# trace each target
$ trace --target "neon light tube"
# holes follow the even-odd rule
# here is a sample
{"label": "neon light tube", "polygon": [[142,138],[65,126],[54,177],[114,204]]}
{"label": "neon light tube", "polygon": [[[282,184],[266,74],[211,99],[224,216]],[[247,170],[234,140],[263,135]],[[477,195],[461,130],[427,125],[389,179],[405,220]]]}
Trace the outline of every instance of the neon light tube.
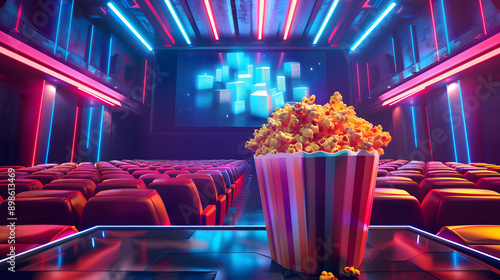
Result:
{"label": "neon light tube", "polygon": [[150,45],[138,32],[122,14],[113,4],[112,2],[108,2],[107,5],[120,19],[129,29],[144,45],[150,51],[154,50],[153,49]]}
{"label": "neon light tube", "polygon": [[145,63],[144,75],[143,86],[143,95],[142,104],[146,103],[145,102],[146,87],[147,77],[147,71],[148,61],[146,58]]}
{"label": "neon light tube", "polygon": [[487,35],[487,30],[485,17],[483,5],[482,0],[479,0],[479,4],[481,16],[483,29],[484,35]]}
{"label": "neon light tube", "polygon": [[65,59],[67,62],[69,51],[69,44],[71,32],[72,22],[73,15],[74,9],[74,4],[75,0],[71,0],[72,4],[71,5],[70,19],[69,20],[68,34],[66,46]]}
{"label": "neon light tube", "polygon": [[204,3],[207,14],[209,18],[210,23],[215,39],[215,40],[219,40],[219,37],[216,25],[212,11],[209,0],[204,0]]}
{"label": "neon light tube", "polygon": [[37,149],[37,145],[38,141],[39,131],[41,119],[43,102],[44,100],[44,95],[46,82],[47,81],[43,80],[42,87],[41,98],[40,102],[39,111],[38,117],[36,130],[35,137],[34,147],[32,161],[32,166],[35,166],[35,161]]}
{"label": "neon light tube", "polygon": [[108,55],[107,73],[108,77],[110,74],[110,68],[111,60],[112,44],[112,36],[110,36],[109,50]]}
{"label": "neon light tube", "polygon": [[164,0],[170,12],[179,28],[181,32],[187,43],[187,44],[191,44],[191,42],[178,17],[175,11],[175,10],[170,2],[170,0]]}
{"label": "neon light tube", "polygon": [[87,61],[89,65],[90,65],[92,49],[93,41],[94,29],[94,25],[92,25],[91,28],[90,42],[89,49],[88,57],[88,61]]}
{"label": "neon light tube", "polygon": [[445,32],[445,36],[447,45],[447,49],[448,55],[451,51],[449,40],[448,30],[446,17],[446,13],[444,4],[443,0],[441,0],[442,9],[443,17],[444,26]]}
{"label": "neon light tube", "polygon": [[361,103],[361,98],[360,83],[359,67],[359,65],[360,64],[356,63],[356,67],[357,81],[358,89],[359,103]]}
{"label": "neon light tube", "polygon": [[165,33],[173,44],[175,44],[175,40],[165,25],[165,24],[161,19],[155,8],[154,8],[149,0],[144,0],[155,17],[160,24]]}
{"label": "neon light tube", "polygon": [[396,75],[398,73],[397,68],[396,53],[395,46],[395,42],[393,37],[391,38],[392,40],[393,55],[394,63],[394,67]]}
{"label": "neon light tube", "polygon": [[22,8],[23,0],[21,0],[19,6],[16,22],[16,25],[15,30],[18,31],[19,31],[20,20],[21,18]]}
{"label": "neon light tube", "polygon": [[438,43],[436,26],[435,21],[433,4],[432,1],[434,0],[429,0],[430,11],[431,15],[431,19],[432,23],[433,31],[434,38],[436,51],[437,57],[437,61],[441,60],[440,59],[439,54],[439,48]]}
{"label": "neon light tube", "polygon": [[466,143],[466,147],[468,163],[471,163],[470,151],[468,137],[467,125],[466,124],[464,109],[462,94],[460,79],[458,82],[458,86],[460,98],[461,106],[462,118],[464,127],[464,131]]}
{"label": "neon light tube", "polygon": [[96,162],[100,161],[101,146],[102,140],[103,126],[104,110],[104,106],[102,106],[101,109],[101,113],[100,128],[99,139],[98,143],[97,158]]}
{"label": "neon light tube", "polygon": [[54,50],[53,54],[55,55],[57,52],[58,43],[57,42],[59,37],[59,33],[61,17],[62,12],[63,0],[60,0],[59,7],[58,20],[57,24],[56,35],[54,43]]}
{"label": "neon light tube", "polygon": [[412,50],[414,62],[416,65],[417,61],[416,56],[416,51],[414,41],[413,31],[413,27],[414,26],[410,25],[410,32],[411,38]]}
{"label": "neon light tube", "polygon": [[72,143],[71,160],[69,161],[74,162],[74,155],[76,140],[76,134],[77,130],[78,120],[79,107],[78,106],[76,107],[75,118],[74,126],[73,139]]}
{"label": "neon light tube", "polygon": [[[458,162],[457,152],[455,136],[454,128],[453,123],[453,118],[451,108],[450,96],[450,92],[449,91],[447,92],[448,98],[448,104],[450,119],[451,128],[453,145],[454,150],[455,162]],[[447,84],[447,91],[449,86]]]}
{"label": "neon light tube", "polygon": [[354,51],[367,37],[380,23],[391,11],[396,5],[396,3],[392,2],[389,6],[383,13],[370,27],[357,41],[351,48],[351,51]]}
{"label": "neon light tube", "polygon": [[265,0],[258,0],[258,40],[262,40],[263,38],[264,26],[265,18],[264,20],[265,12]]}
{"label": "neon light tube", "polygon": [[340,0],[335,0],[329,10],[321,26],[319,31],[316,36],[313,42],[313,44],[317,44],[317,43],[323,32],[328,22],[332,16]]}
{"label": "neon light tube", "polygon": [[54,112],[55,106],[55,97],[54,95],[54,100],[52,106],[50,122],[48,136],[47,147],[46,151],[45,164],[47,164],[48,160],[49,153],[50,147],[51,138],[53,123]]}
{"label": "neon light tube", "polygon": [[91,127],[92,119],[93,107],[90,107],[89,113],[89,117],[87,133],[87,139],[86,146],[87,150],[89,148],[90,136]]}
{"label": "neon light tube", "polygon": [[427,105],[426,107],[426,115],[428,128],[429,142],[430,153],[431,157],[431,161],[433,161],[432,144],[431,134],[430,130],[430,126],[428,110]]}
{"label": "neon light tube", "polygon": [[290,4],[290,5],[286,21],[285,26],[284,35],[283,40],[287,40],[289,35],[295,14],[297,6],[298,0],[292,0]]}
{"label": "neon light tube", "polygon": [[417,147],[417,137],[416,122],[414,106],[412,106],[411,109],[412,117],[413,127],[414,141],[414,145],[416,149]]}
{"label": "neon light tube", "polygon": [[[82,87],[78,87],[79,90],[88,94],[88,95],[96,97],[96,98],[105,103],[111,106],[113,106],[117,105],[114,100],[107,98],[100,98],[98,97],[100,93],[90,88],[84,86]],[[121,106],[121,103],[120,104]]]}

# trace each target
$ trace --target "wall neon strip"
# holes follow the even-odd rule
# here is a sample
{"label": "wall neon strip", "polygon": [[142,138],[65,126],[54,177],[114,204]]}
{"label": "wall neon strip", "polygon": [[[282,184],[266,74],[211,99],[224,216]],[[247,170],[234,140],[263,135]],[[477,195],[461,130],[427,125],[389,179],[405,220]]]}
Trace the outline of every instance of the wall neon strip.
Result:
{"label": "wall neon strip", "polygon": [[70,19],[69,20],[68,34],[66,46],[65,56],[65,60],[67,61],[69,52],[69,44],[71,35],[72,21],[74,9],[74,4],[75,0],[71,0],[72,4],[71,5]]}
{"label": "wall neon strip", "polygon": [[76,134],[77,130],[78,120],[79,107],[78,106],[76,107],[75,118],[74,126],[73,139],[72,143],[71,160],[69,161],[74,162],[74,155],[76,140]]}
{"label": "wall neon strip", "polygon": [[433,160],[432,143],[430,128],[430,126],[428,110],[427,105],[426,108],[426,114],[427,124],[429,139],[429,144],[431,159],[432,162]]}
{"label": "wall neon strip", "polygon": [[157,13],[155,8],[154,8],[149,0],[145,0],[146,3],[150,10],[153,14],[154,16],[160,24],[165,33],[171,41],[173,45],[174,43],[175,45],[175,40],[171,34],[168,29],[165,25],[158,13]]}
{"label": "wall neon strip", "polygon": [[265,0],[258,0],[258,40],[262,40],[263,38],[264,26],[265,18]]}
{"label": "wall neon strip", "polygon": [[371,100],[371,87],[370,78],[369,65],[370,64],[366,63],[367,77],[368,91],[369,97]]}
{"label": "wall neon strip", "polygon": [[463,101],[462,95],[461,84],[460,79],[458,82],[458,86],[460,98],[461,106],[462,118],[464,127],[464,131],[466,143],[466,147],[468,163],[471,163],[470,151],[468,137],[468,132],[465,117]]}
{"label": "wall neon strip", "polygon": [[405,92],[387,100],[383,102],[383,106],[389,105],[393,105],[413,95],[434,84],[456,74],[476,65],[484,61],[496,56],[500,54],[500,48],[496,49],[478,57],[470,61],[452,69],[425,82]]}
{"label": "wall neon strip", "polygon": [[438,43],[436,26],[435,22],[434,11],[432,0],[429,0],[430,11],[431,15],[431,19],[432,23],[433,31],[434,38],[436,51],[437,57],[437,61],[441,60],[440,59],[439,52],[439,48]]}
{"label": "wall neon strip", "polygon": [[89,67],[90,65],[91,57],[93,41],[94,29],[94,25],[92,25],[91,28],[90,42],[89,47],[88,58],[88,62],[87,60]]}
{"label": "wall neon strip", "polygon": [[139,33],[130,23],[114,5],[112,2],[108,2],[107,5],[120,19],[129,29],[144,45],[149,51],[152,51],[153,49],[150,45]]}
{"label": "wall neon strip", "polygon": [[395,45],[394,37],[390,38],[392,39],[393,57],[394,61],[394,65],[395,73],[398,73],[397,68],[396,54]]}
{"label": "wall neon strip", "polygon": [[43,105],[45,88],[46,82],[47,81],[43,80],[42,87],[41,97],[40,101],[38,118],[37,121],[37,125],[36,129],[34,147],[32,161],[32,166],[35,166],[35,162],[37,151],[37,147],[39,132],[40,124],[41,120],[42,110]]}
{"label": "wall neon strip", "polygon": [[482,0],[479,0],[479,4],[481,16],[483,29],[484,35],[487,35],[487,30],[485,17],[483,5]]}
{"label": "wall neon strip", "polygon": [[328,22],[332,16],[340,0],[335,0],[329,10],[326,17],[325,18],[313,42],[314,45],[317,44],[317,43],[323,32]]}
{"label": "wall neon strip", "polygon": [[93,107],[90,107],[89,112],[89,118],[88,122],[87,137],[86,147],[88,150],[89,146],[90,140],[91,127],[92,119]]}
{"label": "wall neon strip", "polygon": [[204,3],[205,7],[210,23],[214,36],[215,40],[219,40],[219,37],[218,32],[214,18],[210,4],[209,0],[204,0]]}
{"label": "wall neon strip", "polygon": [[287,40],[289,35],[295,14],[297,6],[298,0],[292,0],[290,4],[290,5],[286,21],[285,26],[284,35],[283,40]]}
{"label": "wall neon strip", "polygon": [[103,125],[104,111],[104,106],[102,106],[101,109],[100,130],[98,145],[97,156],[97,160],[95,161],[100,161],[101,146],[102,142]]}
{"label": "wall neon strip", "polygon": [[23,1],[21,0],[18,11],[17,17],[15,30],[18,31],[19,31],[19,27],[21,18],[22,8]]}
{"label": "wall neon strip", "polygon": [[351,51],[354,51],[367,37],[380,23],[392,10],[396,5],[396,3],[392,2],[389,6],[383,13],[370,27],[356,42],[351,48]]}
{"label": "wall neon strip", "polygon": [[416,51],[414,41],[413,29],[413,25],[410,25],[410,32],[412,48],[413,58],[414,63],[416,64],[417,62],[416,55]]}
{"label": "wall neon strip", "polygon": [[50,147],[51,137],[53,125],[53,121],[55,105],[55,95],[54,98],[52,106],[50,122],[49,130],[48,134],[47,147],[46,151],[45,164],[47,164],[48,160],[49,153]]}
{"label": "wall neon strip", "polygon": [[146,103],[145,102],[146,87],[147,77],[147,71],[148,61],[146,58],[145,63],[144,73],[143,88],[143,95],[142,104]]}
{"label": "wall neon strip", "polygon": [[415,110],[413,105],[411,108],[412,118],[413,127],[414,141],[414,145],[416,149],[417,147],[417,132],[416,125]]}
{"label": "wall neon strip", "polygon": [[112,48],[112,44],[113,40],[111,35],[110,37],[110,41],[109,46],[108,56],[107,73],[108,77],[110,75],[110,71],[111,59]]}
{"label": "wall neon strip", "polygon": [[442,9],[445,34],[447,45],[447,50],[448,54],[452,52],[451,51],[449,40],[448,29],[447,24],[446,13],[445,9],[444,2],[445,1],[441,0]]}
{"label": "wall neon strip", "polygon": [[57,53],[58,41],[60,25],[61,17],[62,12],[63,0],[60,0],[59,7],[58,20],[57,24],[56,35],[54,43],[54,50],[53,54],[55,55]]}
{"label": "wall neon strip", "polygon": [[182,25],[176,13],[174,8],[170,2],[170,0],[164,0],[171,14],[174,19],[187,43],[187,44],[191,44],[191,42]]}
{"label": "wall neon strip", "polygon": [[359,103],[361,103],[361,95],[360,82],[359,65],[360,64],[356,63],[356,67],[357,81],[358,89]]}
{"label": "wall neon strip", "polygon": [[453,124],[453,116],[451,108],[450,93],[448,90],[448,87],[450,86],[447,85],[448,104],[450,120],[451,127],[452,137],[454,152],[455,162],[458,162],[457,151],[455,136],[455,132]]}

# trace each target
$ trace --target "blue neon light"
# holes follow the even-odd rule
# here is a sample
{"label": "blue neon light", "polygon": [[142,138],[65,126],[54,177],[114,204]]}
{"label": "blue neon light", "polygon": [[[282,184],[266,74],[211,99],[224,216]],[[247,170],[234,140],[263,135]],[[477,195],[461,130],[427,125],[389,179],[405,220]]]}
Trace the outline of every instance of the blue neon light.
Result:
{"label": "blue neon light", "polygon": [[104,111],[104,106],[102,106],[101,113],[100,130],[98,146],[97,156],[97,160],[95,161],[100,161],[101,146],[102,140],[103,125]]}
{"label": "blue neon light", "polygon": [[384,12],[371,26],[351,48],[350,50],[353,51],[363,42],[366,38],[380,23],[389,13],[396,5],[396,3],[392,2],[389,6]]}
{"label": "blue neon light", "polygon": [[87,134],[87,138],[86,147],[88,150],[89,146],[90,138],[90,134],[92,118],[93,107],[90,107],[89,116],[88,127]]}
{"label": "blue neon light", "polygon": [[329,10],[326,17],[323,22],[318,33],[317,34],[313,42],[313,44],[316,44],[321,36],[328,22],[332,16],[334,11],[336,8],[339,2],[339,0],[335,0]]}
{"label": "blue neon light", "polygon": [[90,43],[89,47],[88,64],[90,65],[91,56],[92,50],[93,40],[94,30],[94,26],[93,24],[91,28]]}
{"label": "blue neon light", "polygon": [[451,51],[450,50],[450,46],[448,32],[447,22],[446,18],[446,14],[443,0],[441,0],[442,9],[443,15],[444,27],[446,39],[447,45],[447,49],[448,55]]}
{"label": "blue neon light", "polygon": [[112,36],[110,36],[110,41],[109,48],[108,57],[107,72],[108,77],[110,74],[110,67],[111,59],[112,43]]}
{"label": "blue neon light", "polygon": [[61,18],[63,2],[63,0],[60,1],[60,2],[58,18],[57,28],[56,31],[56,35],[54,43],[54,56],[57,52],[58,40],[59,34],[59,30]]}
{"label": "blue neon light", "polygon": [[72,22],[73,13],[74,9],[74,4],[75,0],[72,0],[71,11],[69,23],[68,34],[67,42],[66,46],[65,59],[67,62],[69,51],[69,44],[71,32]]}
{"label": "blue neon light", "polygon": [[415,111],[413,106],[411,107],[412,117],[413,126],[414,142],[415,148],[417,148],[417,135],[416,124]]}
{"label": "blue neon light", "polygon": [[449,93],[448,91],[448,103],[450,118],[451,128],[452,134],[453,146],[454,150],[455,162],[458,162],[458,160],[456,144],[454,132],[453,120],[451,108],[451,105]]}
{"label": "blue neon light", "polygon": [[170,2],[170,0],[164,0],[170,12],[179,28],[181,32],[187,43],[187,44],[191,44],[191,42],[182,25],[176,13],[174,8]]}
{"label": "blue neon light", "polygon": [[394,62],[395,73],[398,73],[397,68],[396,56],[395,43],[393,36],[391,39],[392,39],[393,54]]}
{"label": "blue neon light", "polygon": [[466,143],[466,147],[467,153],[468,163],[471,163],[470,151],[469,147],[468,134],[465,117],[464,110],[463,100],[462,95],[461,84],[459,79],[458,83],[460,98],[462,114],[462,118],[464,127],[464,131]]}
{"label": "blue neon light", "polygon": [[54,100],[52,105],[51,116],[49,129],[48,138],[46,154],[45,163],[46,165],[48,162],[48,158],[50,147],[51,138],[53,123],[54,112],[55,104],[55,98],[54,96]]}
{"label": "blue neon light", "polygon": [[413,31],[413,27],[414,26],[410,25],[410,30],[411,40],[413,55],[414,63],[417,63],[416,56],[416,51],[414,42]]}
{"label": "blue neon light", "polygon": [[107,5],[120,19],[130,30],[146,47],[149,51],[152,51],[154,49],[148,43],[138,32],[122,14],[114,5],[112,2],[108,2]]}

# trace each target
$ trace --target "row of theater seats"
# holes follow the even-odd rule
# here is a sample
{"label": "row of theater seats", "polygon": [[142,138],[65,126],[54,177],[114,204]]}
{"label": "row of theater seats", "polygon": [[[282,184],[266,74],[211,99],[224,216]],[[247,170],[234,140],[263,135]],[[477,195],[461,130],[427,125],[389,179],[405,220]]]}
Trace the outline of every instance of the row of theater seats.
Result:
{"label": "row of theater seats", "polygon": [[[487,248],[488,252],[500,255],[500,217],[498,213],[500,206],[500,166],[482,163],[463,164],[454,162],[429,162],[397,160],[398,161],[386,160],[380,162],[376,184],[372,213],[371,224],[376,225],[411,225],[446,238],[453,235],[451,231],[465,231],[472,237],[473,227],[480,231],[485,229],[496,230],[497,238],[490,244],[480,244],[489,246],[476,248]],[[459,243],[470,246],[466,238]]]}
{"label": "row of theater seats", "polygon": [[[10,182],[8,168],[15,168],[16,215],[18,225],[67,225],[80,230],[99,225],[222,225],[226,213],[234,202],[242,186],[248,163],[244,161],[213,161],[169,162],[131,161],[116,161],[78,164],[74,163],[39,165],[28,168],[17,166],[0,168],[5,179],[0,180],[0,202],[8,198]],[[0,204],[0,223],[5,225],[8,215],[8,204],[6,200]]]}

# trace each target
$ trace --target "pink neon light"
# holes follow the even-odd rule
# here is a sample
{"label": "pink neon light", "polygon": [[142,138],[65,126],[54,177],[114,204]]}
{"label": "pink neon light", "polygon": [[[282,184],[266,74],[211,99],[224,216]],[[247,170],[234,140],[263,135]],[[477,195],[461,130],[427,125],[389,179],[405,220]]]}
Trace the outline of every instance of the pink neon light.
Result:
{"label": "pink neon light", "polygon": [[485,54],[457,67],[442,74],[423,83],[415,88],[414,88],[392,98],[387,100],[383,104],[383,106],[388,105],[393,105],[413,95],[429,86],[434,84],[449,77],[459,73],[482,62],[500,54],[500,48],[498,48]]}
{"label": "pink neon light", "polygon": [[368,90],[369,98],[371,98],[371,88],[370,79],[369,68],[369,64],[367,63],[366,62],[367,76]]}
{"label": "pink neon light", "polygon": [[216,25],[212,11],[209,0],[204,0],[205,7],[212,29],[215,39],[215,40],[219,40],[219,37]]}
{"label": "pink neon light", "polygon": [[280,69],[283,62],[284,56],[284,52],[281,52],[280,56],[280,60],[279,61],[277,70],[278,70]]}
{"label": "pink neon light", "polygon": [[23,1],[21,0],[19,7],[18,13],[17,17],[15,30],[18,31],[19,31],[20,20],[22,11],[22,7]]}
{"label": "pink neon light", "polygon": [[221,61],[221,64],[224,65],[224,61],[222,53],[219,52],[218,54]]}
{"label": "pink neon light", "polygon": [[175,45],[175,41],[173,37],[169,31],[168,30],[164,23],[161,19],[159,15],[154,8],[149,0],[144,0],[147,5],[154,16],[160,24],[165,33],[171,41],[173,45],[174,43]]}
{"label": "pink neon light", "polygon": [[39,130],[41,119],[42,109],[44,97],[45,87],[46,82],[47,81],[43,80],[42,87],[41,98],[39,108],[39,112],[38,116],[36,132],[35,137],[34,147],[32,161],[32,166],[36,165],[35,164],[35,162],[37,147]]}
{"label": "pink neon light", "polygon": [[265,0],[258,0],[258,40],[262,40],[263,36],[264,24],[265,4]]}
{"label": "pink neon light", "polygon": [[7,56],[24,64],[47,74],[55,78],[65,82],[74,86],[86,92],[92,96],[104,102],[113,106],[117,105],[121,106],[120,101],[98,92],[94,90],[89,87],[50,69],[38,63],[31,60],[0,46],[0,52]]}
{"label": "pink neon light", "polygon": [[357,80],[358,87],[359,103],[363,102],[361,100],[360,82],[359,67],[359,65],[360,64],[356,63]]}
{"label": "pink neon light", "polygon": [[283,39],[286,40],[287,40],[289,35],[295,14],[298,0],[292,0],[290,4],[290,8],[289,9],[287,18],[285,26],[284,36]]}
{"label": "pink neon light", "polygon": [[144,73],[143,88],[143,95],[142,104],[146,103],[145,102],[146,87],[147,77],[147,69],[148,61],[146,58],[145,63]]}
{"label": "pink neon light", "polygon": [[429,0],[430,10],[432,23],[433,29],[434,38],[436,50],[437,55],[437,59],[439,62],[439,50],[437,36],[436,26],[435,23],[434,12],[432,0]]}
{"label": "pink neon light", "polygon": [[429,118],[427,106],[426,107],[426,113],[428,129],[429,140],[430,150],[431,157],[431,161],[433,161],[432,146],[431,134],[430,131]]}
{"label": "pink neon light", "polygon": [[74,155],[76,139],[76,135],[78,120],[78,116],[79,108],[77,105],[76,109],[75,118],[74,129],[73,138],[72,147],[71,158],[71,162],[75,161],[74,160]]}
{"label": "pink neon light", "polygon": [[483,5],[482,0],[479,0],[479,4],[481,16],[483,29],[484,35],[487,35],[487,30],[485,17]]}

